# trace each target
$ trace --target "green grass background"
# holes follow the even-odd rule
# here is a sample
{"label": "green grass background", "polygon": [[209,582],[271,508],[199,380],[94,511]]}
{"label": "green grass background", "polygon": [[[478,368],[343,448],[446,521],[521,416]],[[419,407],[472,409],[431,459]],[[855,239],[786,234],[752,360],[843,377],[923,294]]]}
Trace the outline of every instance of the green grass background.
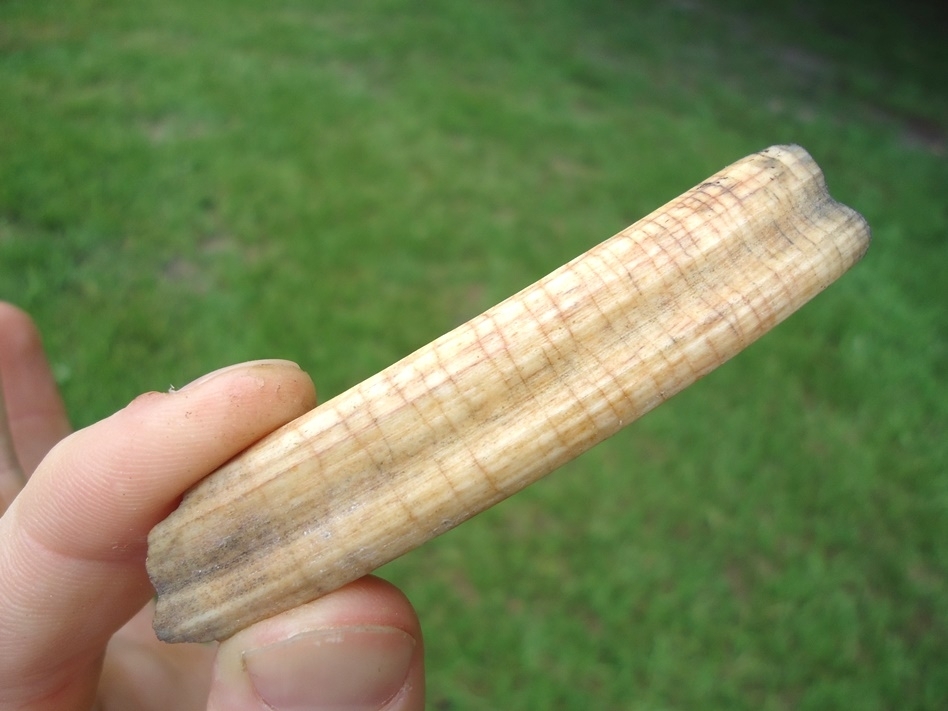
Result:
{"label": "green grass background", "polygon": [[925,2],[797,2],[558,0],[307,1],[7,0],[0,5],[0,295],[36,315],[77,427],[107,415],[144,390],[167,390],[221,365],[257,357],[291,357],[313,374],[323,401],[521,288],[728,164],[769,144],[800,142],[822,165],[834,196],[864,213],[875,239],[866,260],[801,312],[714,374],[546,480],[382,570],[414,600],[425,624],[432,709],[937,709],[948,702],[948,401],[946,347],[948,243],[948,94],[944,12]]}

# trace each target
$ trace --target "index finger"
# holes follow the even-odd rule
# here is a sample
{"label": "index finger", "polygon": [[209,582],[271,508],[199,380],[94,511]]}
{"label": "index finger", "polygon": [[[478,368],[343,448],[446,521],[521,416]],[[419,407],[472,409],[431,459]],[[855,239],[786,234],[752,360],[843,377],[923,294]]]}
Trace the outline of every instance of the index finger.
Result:
{"label": "index finger", "polygon": [[52,450],[0,520],[0,708],[49,709],[79,708],[76,700],[94,692],[99,666],[108,639],[153,593],[145,571],[145,547],[148,530],[172,509],[183,491],[258,438],[313,407],[315,395],[309,377],[293,364],[266,360],[219,371],[174,393],[146,393],[116,414],[65,439]]}

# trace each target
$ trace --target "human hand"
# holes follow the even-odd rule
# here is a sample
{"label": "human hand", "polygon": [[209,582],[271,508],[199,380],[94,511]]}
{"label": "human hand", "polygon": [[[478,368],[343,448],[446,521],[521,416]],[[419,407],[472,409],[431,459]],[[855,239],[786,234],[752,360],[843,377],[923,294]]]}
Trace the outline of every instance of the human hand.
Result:
{"label": "human hand", "polygon": [[174,508],[183,491],[263,435],[310,409],[316,401],[310,380],[294,363],[262,360],[216,371],[173,393],[145,393],[113,416],[72,434],[36,330],[28,315],[0,302],[0,415],[0,487],[0,710],[86,711],[167,710],[349,709],[422,710],[424,703],[423,651],[419,621],[407,600],[395,587],[369,576],[321,599],[252,626],[218,645],[159,643],[151,628],[153,591],[144,568],[147,532]]}

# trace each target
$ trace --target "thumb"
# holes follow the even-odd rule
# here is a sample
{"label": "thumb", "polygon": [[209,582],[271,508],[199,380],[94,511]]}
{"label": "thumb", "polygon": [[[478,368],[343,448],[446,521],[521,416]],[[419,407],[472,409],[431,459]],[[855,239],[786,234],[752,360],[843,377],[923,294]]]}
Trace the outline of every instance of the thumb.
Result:
{"label": "thumb", "polygon": [[221,644],[218,653],[207,711],[316,711],[345,709],[355,711],[424,711],[424,674],[422,637],[418,618],[404,595],[390,584],[370,575],[315,601],[241,631]]}
{"label": "thumb", "polygon": [[266,361],[216,371],[176,393],[146,393],[114,415],[64,439],[45,458],[0,521],[0,707],[57,709],[78,708],[94,694],[101,659],[110,636],[153,595],[144,567],[148,531],[174,508],[182,492],[252,442],[310,408],[315,401],[310,379],[292,363]]}

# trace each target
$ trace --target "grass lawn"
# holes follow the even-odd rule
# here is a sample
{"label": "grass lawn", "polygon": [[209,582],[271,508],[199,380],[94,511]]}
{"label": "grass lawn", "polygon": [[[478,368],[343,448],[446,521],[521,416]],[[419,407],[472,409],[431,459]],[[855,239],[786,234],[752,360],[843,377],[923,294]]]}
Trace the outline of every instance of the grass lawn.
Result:
{"label": "grass lawn", "polygon": [[813,303],[727,365],[612,439],[530,489],[383,569],[414,601],[425,624],[431,709],[938,709],[948,700],[948,104],[944,11],[920,0],[892,7],[878,0],[857,3],[568,0],[391,2],[223,1],[8,0],[0,5],[0,296],[33,312],[41,326],[76,426],[92,423],[146,390],[167,390],[218,366],[256,357],[291,357],[312,373],[324,401],[545,274],[736,159],[774,143],[800,142],[824,169],[833,195],[866,215],[875,237],[867,259]]}

